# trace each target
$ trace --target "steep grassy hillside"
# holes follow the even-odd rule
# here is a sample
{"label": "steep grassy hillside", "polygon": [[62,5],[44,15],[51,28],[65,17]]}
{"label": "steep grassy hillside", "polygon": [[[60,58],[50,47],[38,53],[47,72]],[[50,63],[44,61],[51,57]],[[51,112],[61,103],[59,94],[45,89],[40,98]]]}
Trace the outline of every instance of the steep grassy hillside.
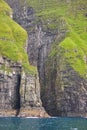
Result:
{"label": "steep grassy hillside", "polygon": [[[38,20],[41,20],[44,24],[44,28],[53,29],[58,28],[60,32],[66,30],[66,35],[64,40],[59,44],[59,41],[55,40],[55,44],[50,55],[50,56],[54,56],[59,54],[59,51],[57,51],[57,48],[61,48],[60,51],[61,55],[63,55],[68,63],[72,66],[75,71],[76,71],[81,75],[86,76],[87,70],[87,1],[85,0],[80,0],[74,1],[76,0],[71,1],[63,0],[64,1],[56,0],[42,0],[44,1],[36,0],[28,0],[28,4],[34,8],[36,12],[37,17],[38,15]],[[64,51],[61,51],[62,50]]]}
{"label": "steep grassy hillside", "polygon": [[23,65],[25,69],[28,69],[31,73],[31,71],[34,72],[35,70],[35,68],[29,65],[28,61],[28,57],[26,53],[24,47],[25,49],[27,39],[27,35],[26,31],[10,18],[9,15],[13,14],[12,13],[12,11],[10,7],[2,0],[0,0],[0,54],[1,56],[5,56],[16,62],[18,62]]}
{"label": "steep grassy hillside", "polygon": [[87,70],[87,18],[86,14],[87,10],[87,1],[83,0],[84,1],[77,0],[79,1],[74,2],[71,4],[71,8],[69,9],[70,11],[68,13],[68,17],[67,14],[65,18],[69,31],[70,31],[66,37],[63,42],[61,42],[59,46],[61,46],[65,51],[64,50],[64,55],[67,59],[67,60],[74,69],[80,74],[84,76],[86,76]]}

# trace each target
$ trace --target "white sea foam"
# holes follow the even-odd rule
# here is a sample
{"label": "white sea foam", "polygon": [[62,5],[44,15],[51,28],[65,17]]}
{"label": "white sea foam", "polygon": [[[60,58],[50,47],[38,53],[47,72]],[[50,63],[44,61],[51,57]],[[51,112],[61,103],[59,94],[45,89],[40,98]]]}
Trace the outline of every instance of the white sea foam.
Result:
{"label": "white sea foam", "polygon": [[38,117],[24,117],[27,118],[40,118]]}
{"label": "white sea foam", "polygon": [[78,128],[70,128],[70,130],[78,130]]}

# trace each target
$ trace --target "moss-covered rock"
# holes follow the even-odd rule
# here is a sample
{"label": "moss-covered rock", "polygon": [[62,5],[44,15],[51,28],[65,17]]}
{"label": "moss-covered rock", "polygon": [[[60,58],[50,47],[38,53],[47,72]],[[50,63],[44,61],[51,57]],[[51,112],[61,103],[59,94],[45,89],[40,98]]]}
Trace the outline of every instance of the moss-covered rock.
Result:
{"label": "moss-covered rock", "polygon": [[[82,116],[86,114],[86,109],[87,89],[86,83],[87,81],[87,54],[87,49],[86,51],[87,45],[87,32],[86,28],[87,24],[87,19],[85,15],[87,10],[86,5],[86,0],[82,1],[78,0],[79,1],[75,1],[67,3],[66,3],[63,9],[68,9],[64,11],[60,17],[57,16],[61,13],[57,11],[57,15],[56,17],[59,22],[57,27],[55,28],[59,27],[59,30],[57,35],[56,36],[55,40],[51,46],[51,50],[50,52],[43,62],[43,65],[39,67],[41,87],[41,96],[43,104],[43,105],[47,111],[50,115],[54,116],[58,115],[63,116],[67,115],[68,116],[79,116],[77,115]],[[50,15],[48,11],[49,18],[48,16],[46,20],[52,18],[54,19],[54,17],[51,17],[51,13]],[[39,65],[41,61],[42,60],[44,56],[41,59],[41,53],[39,59]],[[62,10],[63,5],[59,4],[62,6],[61,8]],[[58,5],[57,8],[59,7]],[[55,12],[54,15],[55,17]]]}

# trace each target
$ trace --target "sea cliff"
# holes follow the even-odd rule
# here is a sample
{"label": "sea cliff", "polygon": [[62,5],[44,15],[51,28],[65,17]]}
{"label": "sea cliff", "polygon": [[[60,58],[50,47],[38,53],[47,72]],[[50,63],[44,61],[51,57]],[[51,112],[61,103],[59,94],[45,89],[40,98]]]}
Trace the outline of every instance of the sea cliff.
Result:
{"label": "sea cliff", "polygon": [[[49,115],[54,116],[86,116],[87,110],[87,74],[87,43],[87,0],[79,0],[75,1],[65,0],[62,1],[58,0],[45,0],[42,2],[38,0],[16,0],[10,1],[12,0],[6,0],[13,10],[13,19],[23,27],[28,33],[27,44],[26,48],[28,56],[29,64],[35,66],[37,69],[37,74],[34,70],[32,76],[29,72],[29,76],[24,74],[28,81],[27,90],[23,83],[24,81],[22,80],[20,87],[20,97],[22,105],[25,109],[28,107],[34,108],[44,108]],[[35,86],[34,83],[36,84],[36,80],[38,80],[38,87]],[[25,72],[22,71],[22,77]],[[23,63],[24,67],[27,66]],[[33,84],[33,86],[31,85],[28,84]],[[26,89],[26,94],[25,92]]]}

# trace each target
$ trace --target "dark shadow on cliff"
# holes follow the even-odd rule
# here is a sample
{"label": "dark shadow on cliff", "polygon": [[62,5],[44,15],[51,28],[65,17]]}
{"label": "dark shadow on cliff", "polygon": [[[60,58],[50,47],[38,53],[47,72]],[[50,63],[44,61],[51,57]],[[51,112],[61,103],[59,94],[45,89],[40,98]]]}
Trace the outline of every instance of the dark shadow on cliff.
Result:
{"label": "dark shadow on cliff", "polygon": [[19,115],[20,111],[20,109],[17,109],[16,112],[15,116],[17,117]]}
{"label": "dark shadow on cliff", "polygon": [[21,75],[19,73],[17,76],[16,74],[16,79],[14,89],[14,94],[12,98],[13,98],[12,101],[12,107],[15,111],[16,109],[16,113],[15,116],[18,116],[19,114],[21,105],[20,104],[20,87],[21,79]]}

